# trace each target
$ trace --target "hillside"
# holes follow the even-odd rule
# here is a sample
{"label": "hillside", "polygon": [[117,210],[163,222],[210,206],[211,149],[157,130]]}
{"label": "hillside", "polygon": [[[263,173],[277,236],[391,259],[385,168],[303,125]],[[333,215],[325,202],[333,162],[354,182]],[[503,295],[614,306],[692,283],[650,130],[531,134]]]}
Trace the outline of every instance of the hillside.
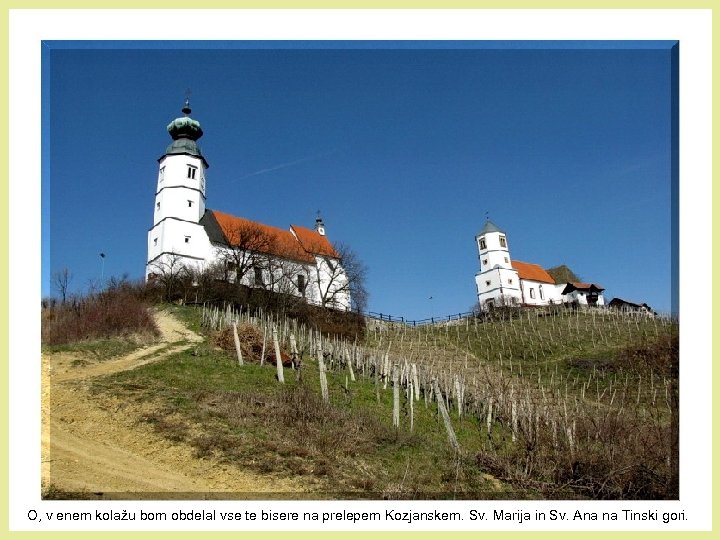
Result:
{"label": "hillside", "polygon": [[227,467],[212,459],[197,460],[190,447],[175,442],[154,432],[151,426],[138,420],[156,413],[152,404],[129,401],[110,394],[97,394],[90,391],[96,380],[108,380],[118,374],[169,359],[187,350],[204,339],[166,311],[157,311],[154,316],[162,336],[155,344],[140,347],[128,354],[106,356],[98,349],[88,352],[86,347],[70,347],[68,351],[43,353],[42,388],[42,473],[43,495],[47,498],[187,498],[188,494],[254,491],[304,491],[301,483],[245,471],[235,471],[228,475]]}
{"label": "hillside", "polygon": [[550,268],[546,270],[549,275],[554,279],[556,283],[560,284],[565,283],[577,283],[581,281],[581,278],[576,275],[569,267],[563,264],[555,267]]}
{"label": "hillside", "polygon": [[[154,357],[143,366],[85,380],[83,396],[89,407],[104,409],[122,404],[130,432],[142,433],[142,438],[180,449],[193,467],[208,460],[221,466],[229,477],[208,487],[198,482],[197,492],[224,490],[243,496],[271,496],[262,486],[278,485],[275,496],[288,497],[288,490],[306,498],[671,498],[677,494],[677,414],[677,324],[671,320],[634,318],[603,311],[524,311],[499,319],[467,319],[451,325],[412,328],[388,325],[370,328],[363,340],[343,341],[319,334],[290,320],[205,311],[195,308],[173,308],[203,340]],[[224,321],[238,320],[243,366],[238,364],[233,341]],[[280,385],[271,330],[275,328],[285,361]],[[82,488],[65,484],[60,471],[50,479],[60,493]],[[294,370],[287,360],[294,340],[301,362]],[[229,478],[251,478],[239,490]]]}

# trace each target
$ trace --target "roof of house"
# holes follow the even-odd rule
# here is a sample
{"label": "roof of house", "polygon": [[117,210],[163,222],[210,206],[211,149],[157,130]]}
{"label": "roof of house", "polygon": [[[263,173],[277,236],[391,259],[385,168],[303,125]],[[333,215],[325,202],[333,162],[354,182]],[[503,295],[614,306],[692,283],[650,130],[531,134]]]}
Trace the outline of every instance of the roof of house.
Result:
{"label": "roof of house", "polygon": [[290,231],[246,219],[215,210],[208,209],[200,222],[204,227],[211,242],[238,247],[258,252],[307,263],[314,263],[314,255],[323,255],[338,258],[337,254],[329,240],[315,231],[294,225]]}
{"label": "roof of house", "polygon": [[555,284],[554,280],[540,265],[513,260],[511,264],[513,268],[517,271],[520,279],[536,281],[544,283]]}
{"label": "roof of house", "polygon": [[643,303],[630,301],[615,297],[607,304],[611,307],[624,306],[628,306],[634,308],[645,308],[649,310],[651,309],[647,303]]}
{"label": "roof of house", "polygon": [[562,294],[567,294],[577,290],[588,292],[600,292],[604,290],[602,286],[592,283],[568,283],[563,290]]}

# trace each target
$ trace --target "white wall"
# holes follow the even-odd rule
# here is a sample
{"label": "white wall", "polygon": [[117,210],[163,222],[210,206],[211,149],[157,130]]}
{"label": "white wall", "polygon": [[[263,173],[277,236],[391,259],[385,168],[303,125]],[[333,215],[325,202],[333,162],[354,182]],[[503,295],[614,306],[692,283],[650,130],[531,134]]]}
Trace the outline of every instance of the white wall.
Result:
{"label": "white wall", "polygon": [[148,236],[148,272],[152,272],[152,262],[163,254],[176,254],[187,258],[188,265],[197,266],[199,261],[213,260],[213,255],[209,239],[203,227],[199,224],[171,219],[167,219],[149,231]]}
{"label": "white wall", "polygon": [[[511,261],[509,251],[509,245],[504,233],[490,232],[476,238],[476,246],[478,249],[480,264],[480,271],[483,272],[498,266],[502,268],[511,268]],[[505,248],[501,244],[501,238],[505,238]],[[481,248],[481,241],[485,241],[485,248]]]}
{"label": "white wall", "polygon": [[[568,294],[564,295],[565,302],[570,303],[576,302],[581,305],[588,305],[587,296],[585,292],[576,290]],[[605,306],[605,301],[603,293],[598,293],[598,299],[596,305],[599,306]]]}
{"label": "white wall", "polygon": [[523,292],[524,300],[525,304],[538,306],[562,303],[563,299],[560,293],[562,289],[559,290],[555,284],[551,284],[530,280],[522,280]]}
{"label": "white wall", "polygon": [[[153,223],[156,224],[168,217],[174,217],[190,221],[198,222],[205,212],[205,190],[204,169],[202,160],[193,156],[179,155],[169,155],[163,157],[160,161],[155,202]],[[188,178],[188,170],[190,166],[195,167],[195,178]]]}
{"label": "white wall", "polygon": [[476,286],[478,293],[478,302],[483,309],[488,301],[493,299],[495,306],[506,305],[514,300],[519,304],[521,300],[520,281],[516,270],[504,268],[496,268],[484,272],[482,271],[476,274]]}

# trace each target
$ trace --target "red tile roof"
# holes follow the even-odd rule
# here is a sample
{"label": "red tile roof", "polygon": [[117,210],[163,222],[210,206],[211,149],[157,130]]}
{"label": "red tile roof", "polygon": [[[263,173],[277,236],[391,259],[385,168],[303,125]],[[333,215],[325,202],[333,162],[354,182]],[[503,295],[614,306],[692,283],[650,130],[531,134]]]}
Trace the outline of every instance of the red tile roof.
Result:
{"label": "red tile roof", "polygon": [[527,280],[531,280],[551,284],[555,284],[554,279],[540,266],[536,264],[517,261],[512,261],[512,266],[518,273],[520,279]]}
{"label": "red tile roof", "polygon": [[314,254],[327,256],[339,259],[339,255],[333,246],[325,236],[321,235],[316,231],[297,225],[291,225],[291,229],[295,234],[298,240],[306,252]]}
{"label": "red tile roof", "polygon": [[337,257],[337,254],[329,240],[315,231],[297,226],[292,226],[293,232],[231,215],[215,210],[211,210],[221,230],[229,244],[237,246],[246,243],[248,249],[297,261],[313,263],[315,254]]}

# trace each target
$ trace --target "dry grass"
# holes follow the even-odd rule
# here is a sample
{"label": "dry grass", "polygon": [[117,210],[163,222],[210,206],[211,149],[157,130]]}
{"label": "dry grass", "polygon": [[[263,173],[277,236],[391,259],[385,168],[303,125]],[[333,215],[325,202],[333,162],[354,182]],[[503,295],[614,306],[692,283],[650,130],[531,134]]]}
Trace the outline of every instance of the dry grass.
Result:
{"label": "dry grass", "polygon": [[144,335],[157,336],[159,333],[152,316],[149,305],[142,300],[137,287],[125,282],[121,283],[99,293],[80,298],[75,298],[63,304],[49,304],[42,309],[42,345],[59,345],[92,340],[112,338],[117,336]]}

